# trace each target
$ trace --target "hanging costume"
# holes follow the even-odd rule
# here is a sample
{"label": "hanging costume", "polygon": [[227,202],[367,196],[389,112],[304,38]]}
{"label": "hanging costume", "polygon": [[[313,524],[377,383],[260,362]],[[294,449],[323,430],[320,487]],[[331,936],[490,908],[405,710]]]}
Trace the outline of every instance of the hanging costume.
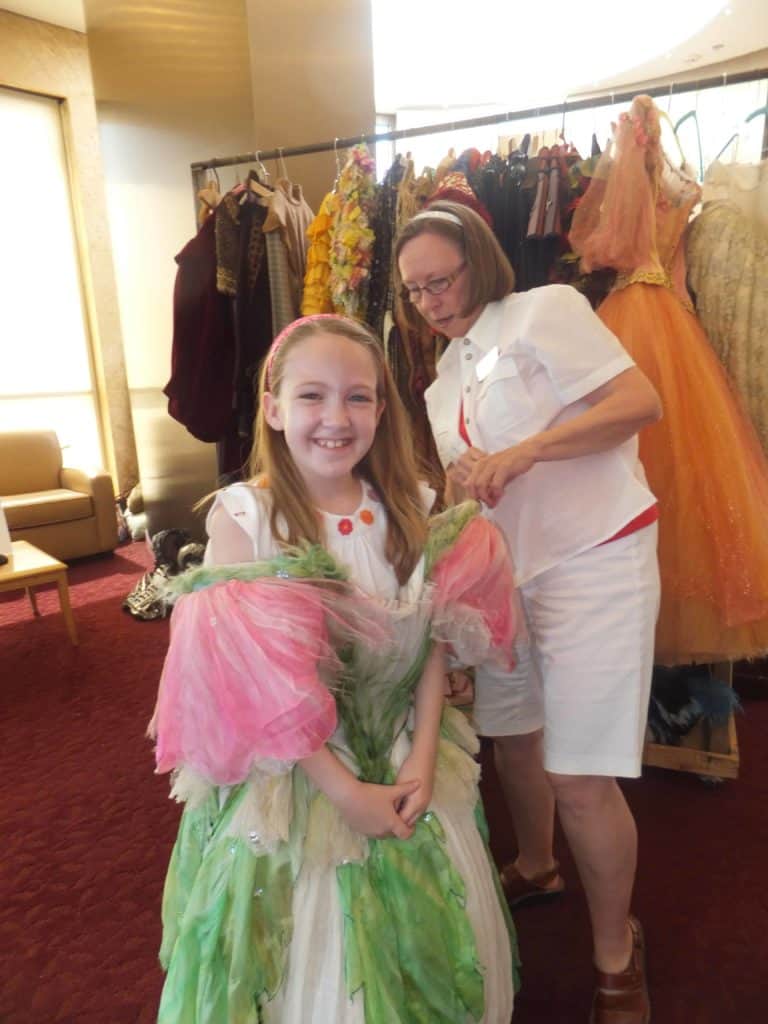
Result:
{"label": "hanging costume", "polygon": [[[744,401],[762,443],[764,452],[768,453],[768,222],[760,222],[756,190],[746,193],[753,201],[753,209],[745,210],[744,191],[734,184],[743,176],[723,176],[723,166],[716,163],[706,172],[703,188],[703,209],[690,226],[686,239],[686,259],[689,283],[694,293],[697,313],[711,343]],[[747,171],[747,167],[736,165],[731,169]]]}
{"label": "hanging costume", "polygon": [[282,177],[276,183],[275,189],[267,201],[267,210],[263,225],[263,231],[266,243],[269,273],[269,283],[272,311],[272,331],[274,337],[300,315],[303,282],[306,270],[306,254],[308,245],[307,230],[314,218],[314,214],[303,198],[302,188]]}
{"label": "hanging costume", "polygon": [[743,412],[693,310],[686,289],[681,238],[700,192],[696,184],[671,165],[660,145],[659,113],[648,97],[639,96],[618,122],[615,156],[603,156],[591,185],[574,215],[570,239],[586,270],[608,266],[620,272],[613,290],[597,311],[657,389],[663,404],[663,419],[640,432],[640,454],[651,488],[659,501],[659,556],[662,584],[662,603],[656,638],[656,661],[664,665],[754,657],[768,650],[768,467],[754,431]]}
{"label": "hanging costume", "polygon": [[198,232],[176,256],[177,270],[173,298],[173,336],[170,379],[163,389],[168,400],[168,412],[196,438],[205,442],[215,442],[232,428],[232,385],[235,361],[233,317],[231,301],[217,289],[216,218],[215,214],[204,221]]}
{"label": "hanging costume", "polygon": [[258,366],[272,341],[272,317],[263,224],[267,212],[255,193],[241,186],[226,194],[210,217],[176,257],[178,267],[173,296],[173,337],[171,376],[163,391],[168,396],[168,412],[199,440],[216,443],[219,482],[240,478],[252,446],[252,428],[255,411],[254,387]]}
{"label": "hanging costume", "polygon": [[[386,558],[386,515],[376,494],[366,485],[361,505],[352,516],[323,515],[327,545],[282,555],[269,528],[270,492],[239,483],[220,493],[216,504],[253,542],[254,563],[209,567],[189,575],[173,614],[171,639],[152,725],[159,771],[175,771],[174,795],[187,801],[164,889],[162,962],[167,971],[158,1024],[412,1024],[419,1022],[507,1024],[512,1011],[516,957],[514,934],[491,859],[477,787],[476,738],[458,711],[444,709],[433,798],[410,840],[370,839],[351,830],[339,812],[294,763],[327,745],[364,782],[392,783],[412,744],[412,699],[434,640],[449,641],[458,659],[471,664],[495,651],[503,662],[512,642],[511,569],[499,535],[470,502],[434,519],[423,558],[402,588]],[[213,535],[206,560],[217,559]],[[347,567],[356,587],[344,582]]]}
{"label": "hanging costume", "polygon": [[301,312],[303,316],[333,312],[330,289],[330,250],[333,227],[338,214],[340,200],[337,192],[333,191],[326,194],[321,203],[317,214],[307,229],[307,236],[310,244],[307,253]]}

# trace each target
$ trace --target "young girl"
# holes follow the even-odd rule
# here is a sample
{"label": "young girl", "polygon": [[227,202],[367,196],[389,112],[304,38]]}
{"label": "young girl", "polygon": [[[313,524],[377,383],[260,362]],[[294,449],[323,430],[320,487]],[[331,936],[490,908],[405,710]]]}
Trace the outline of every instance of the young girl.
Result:
{"label": "young girl", "polygon": [[172,619],[171,641],[150,732],[156,738],[158,771],[174,771],[174,796],[187,802],[165,885],[161,961],[167,972],[158,1019],[164,1024],[508,1024],[512,1012],[516,961],[514,935],[490,857],[477,788],[476,741],[460,713],[442,704],[446,649],[463,665],[494,656],[508,661],[513,637],[511,570],[500,536],[471,502],[427,522],[433,494],[418,483],[407,422],[378,342],[363,326],[339,316],[320,315],[297,320],[275,340],[263,368],[251,480],[220,491],[209,514],[206,566],[185,574]]}

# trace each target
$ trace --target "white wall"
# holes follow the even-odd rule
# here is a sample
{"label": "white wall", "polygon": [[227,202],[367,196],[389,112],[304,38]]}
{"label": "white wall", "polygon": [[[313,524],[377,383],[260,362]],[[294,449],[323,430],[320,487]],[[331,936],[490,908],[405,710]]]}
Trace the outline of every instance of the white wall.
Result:
{"label": "white wall", "polygon": [[161,0],[150,7],[99,0],[85,0],[88,41],[94,80],[121,320],[143,490],[151,531],[177,525],[201,535],[201,517],[191,511],[195,502],[216,486],[215,445],[200,443],[169,415],[162,389],[170,377],[173,328],[172,305],[176,266],[174,257],[197,230],[189,163],[206,157],[251,149],[253,136],[245,0],[220,0],[215,4],[192,0],[181,6],[172,0]]}

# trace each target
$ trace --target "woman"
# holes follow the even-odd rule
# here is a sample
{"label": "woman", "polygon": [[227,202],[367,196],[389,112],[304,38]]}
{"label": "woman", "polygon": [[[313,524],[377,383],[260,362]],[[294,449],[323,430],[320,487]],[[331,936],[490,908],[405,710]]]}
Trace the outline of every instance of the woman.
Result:
{"label": "woman", "polygon": [[660,418],[660,403],[652,386],[584,299],[571,287],[554,285],[514,295],[514,273],[490,229],[475,213],[459,204],[438,201],[409,221],[396,241],[395,255],[407,317],[422,317],[450,342],[425,397],[436,444],[451,481],[484,502],[509,541],[530,634],[513,674],[487,668],[477,671],[475,713],[478,732],[494,739],[496,763],[517,834],[519,855],[501,874],[510,905],[552,897],[564,889],[551,851],[555,803],[580,873],[589,906],[598,979],[591,1019],[595,1024],[644,1024],[649,1018],[642,929],[629,910],[636,863],[637,829],[615,778],[639,776],[653,659],[653,638],[660,594],[656,553],[656,506],[637,456],[637,431]]}

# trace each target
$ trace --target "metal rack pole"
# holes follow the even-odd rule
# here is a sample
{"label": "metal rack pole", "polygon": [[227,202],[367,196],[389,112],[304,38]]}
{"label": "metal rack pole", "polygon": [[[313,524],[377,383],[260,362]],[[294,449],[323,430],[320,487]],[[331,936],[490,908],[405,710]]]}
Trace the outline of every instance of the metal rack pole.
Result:
{"label": "metal rack pole", "polygon": [[363,143],[370,146],[380,142],[391,141],[509,122],[529,118],[558,114],[566,115],[570,112],[595,108],[606,104],[629,103],[640,91],[652,97],[662,97],[761,80],[768,77],[768,68],[720,75],[682,83],[676,88],[674,83],[637,90],[613,91],[581,99],[465,119],[375,134],[364,134],[298,146],[277,148],[195,162],[190,165],[194,182],[196,172],[220,167],[240,165],[262,160],[292,157],[344,149]]}

